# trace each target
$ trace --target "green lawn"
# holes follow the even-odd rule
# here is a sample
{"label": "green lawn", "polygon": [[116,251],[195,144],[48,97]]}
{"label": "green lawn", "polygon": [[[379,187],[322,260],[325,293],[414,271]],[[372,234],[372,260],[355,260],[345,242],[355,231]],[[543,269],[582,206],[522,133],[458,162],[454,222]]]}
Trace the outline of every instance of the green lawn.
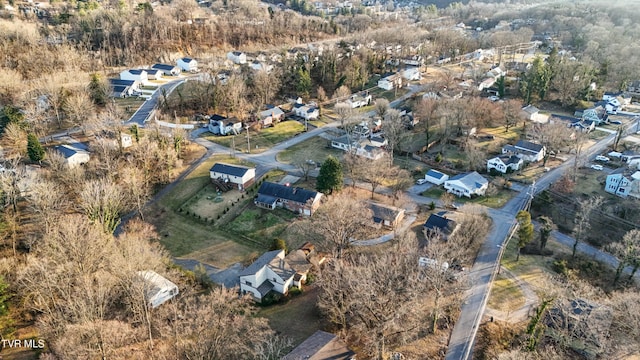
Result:
{"label": "green lawn", "polygon": [[310,150],[311,159],[321,164],[330,154],[340,159],[343,157],[344,153],[343,151],[333,148],[329,146],[329,141],[323,138],[317,136],[310,139],[290,147],[287,149],[278,153],[277,160],[284,163],[289,163],[292,161],[292,157],[295,153],[306,149]]}
{"label": "green lawn", "polygon": [[215,162],[223,162],[233,164],[241,164],[247,166],[253,165],[242,160],[225,155],[216,155],[208,159],[193,171],[170,192],[159,200],[160,204],[174,210],[176,210],[205,186],[210,182],[210,178],[209,171]]}
{"label": "green lawn", "polygon": [[518,285],[512,280],[502,275],[497,275],[493,283],[488,303],[489,308],[501,311],[514,311],[524,306],[525,302],[524,294]]}
{"label": "green lawn", "polygon": [[[252,153],[261,152],[270,148],[277,144],[295,136],[304,131],[304,125],[296,121],[286,121],[278,123],[274,126],[257,131],[249,130],[249,141]],[[247,134],[244,130],[241,134],[235,136],[217,136],[207,132],[201,136],[208,140],[230,148],[235,144],[235,151],[247,152]]]}
{"label": "green lawn", "polygon": [[308,124],[310,124],[316,127],[321,127],[334,121],[334,120],[330,118],[327,116],[322,115],[316,120],[314,120],[308,121]]}
{"label": "green lawn", "polygon": [[224,229],[243,235],[261,242],[268,244],[274,239],[279,237],[286,229],[290,224],[292,219],[296,217],[294,213],[284,209],[267,210],[258,208],[253,205],[251,205],[240,214],[232,221],[225,225]]}
{"label": "green lawn", "polygon": [[[482,205],[493,208],[499,208],[503,206],[509,199],[517,193],[510,190],[504,189],[500,189],[496,194],[483,196],[474,197],[470,199],[465,197],[456,197],[454,202],[459,203],[474,203]],[[443,187],[435,186],[423,192],[421,195],[426,197],[439,199],[443,195],[445,191]]]}

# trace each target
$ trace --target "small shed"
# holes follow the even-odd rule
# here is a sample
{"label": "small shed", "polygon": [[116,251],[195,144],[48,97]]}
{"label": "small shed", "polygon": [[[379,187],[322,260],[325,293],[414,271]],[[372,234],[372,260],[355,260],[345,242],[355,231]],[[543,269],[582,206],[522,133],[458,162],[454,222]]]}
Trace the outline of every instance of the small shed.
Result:
{"label": "small shed", "polygon": [[179,292],[177,285],[157,273],[153,271],[148,270],[138,272],[138,274],[143,281],[145,297],[148,304],[151,308],[156,308],[165,302],[175,297]]}

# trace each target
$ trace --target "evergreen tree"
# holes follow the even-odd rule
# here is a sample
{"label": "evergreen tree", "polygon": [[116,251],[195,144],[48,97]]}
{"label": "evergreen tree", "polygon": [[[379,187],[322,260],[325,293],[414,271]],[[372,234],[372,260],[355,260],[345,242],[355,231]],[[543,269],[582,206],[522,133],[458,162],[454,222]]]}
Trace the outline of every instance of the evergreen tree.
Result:
{"label": "evergreen tree", "polygon": [[317,184],[316,186],[317,190],[326,194],[331,194],[335,191],[341,190],[343,183],[343,176],[342,167],[339,161],[335,157],[330,155],[324,162],[321,167],[317,179]]}
{"label": "evergreen tree", "polygon": [[303,97],[307,97],[312,87],[312,81],[309,73],[302,67],[297,70],[297,80],[296,89],[299,95],[302,95]]}
{"label": "evergreen tree", "polygon": [[539,229],[540,235],[540,249],[543,250],[546,246],[551,233],[554,227],[554,224],[550,217],[544,216],[542,216],[538,219],[540,223],[541,224]]}
{"label": "evergreen tree", "polygon": [[102,78],[98,73],[91,74],[91,79],[89,85],[89,93],[93,102],[98,106],[104,106],[107,101],[108,95],[106,91],[106,87]]}
{"label": "evergreen tree", "polygon": [[525,247],[533,238],[534,230],[533,224],[531,222],[531,216],[529,212],[521,210],[517,213],[516,218],[518,222],[518,251],[516,261],[520,260],[519,259],[521,249]]}
{"label": "evergreen tree", "polygon": [[27,152],[29,157],[31,161],[36,162],[41,162],[44,158],[45,152],[37,137],[33,133],[29,133],[27,137]]}

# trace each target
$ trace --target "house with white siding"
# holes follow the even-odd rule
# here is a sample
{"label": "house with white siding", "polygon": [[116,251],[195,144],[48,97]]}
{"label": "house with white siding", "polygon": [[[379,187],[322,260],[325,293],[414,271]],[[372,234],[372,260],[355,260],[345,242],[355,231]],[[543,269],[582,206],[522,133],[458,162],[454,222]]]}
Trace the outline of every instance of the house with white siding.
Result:
{"label": "house with white siding", "polygon": [[253,168],[237,165],[233,165],[222,163],[215,163],[210,170],[210,179],[235,184],[238,190],[243,190],[252,185],[255,181],[255,168]]}
{"label": "house with white siding", "polygon": [[475,171],[470,173],[462,174],[457,175],[444,182],[444,187],[448,192],[460,197],[464,196],[470,198],[474,195],[483,196],[488,188],[488,180]]}
{"label": "house with white siding", "polygon": [[535,162],[543,160],[546,153],[546,149],[543,145],[534,143],[524,140],[520,140],[514,145],[506,144],[502,149],[502,154],[507,155],[514,155],[524,160],[530,162]]}
{"label": "house with white siding", "polygon": [[120,74],[120,79],[122,80],[137,81],[143,84],[147,83],[149,79],[148,74],[145,70],[141,69],[129,69],[122,71]]}
{"label": "house with white siding", "polygon": [[493,169],[505,175],[508,171],[515,171],[519,170],[523,163],[522,159],[514,155],[501,155],[488,160],[487,161],[487,171],[489,172]]}
{"label": "house with white siding", "polygon": [[261,256],[252,264],[241,272],[239,276],[240,282],[240,290],[242,294],[251,294],[256,301],[261,301],[268,293],[273,292],[283,295],[287,294],[289,289],[293,286],[294,277],[297,272],[289,265],[285,259],[285,250],[273,250],[265,253]]}
{"label": "house with white siding", "polygon": [[180,71],[193,72],[197,72],[198,70],[198,64],[196,60],[192,58],[186,57],[177,60],[177,66],[182,70]]}

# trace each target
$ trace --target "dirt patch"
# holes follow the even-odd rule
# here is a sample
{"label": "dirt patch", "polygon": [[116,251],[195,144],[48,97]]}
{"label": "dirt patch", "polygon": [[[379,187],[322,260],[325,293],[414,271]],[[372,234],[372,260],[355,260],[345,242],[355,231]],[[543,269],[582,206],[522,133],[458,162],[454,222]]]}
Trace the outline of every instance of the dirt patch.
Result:
{"label": "dirt patch", "polygon": [[493,283],[489,300],[488,305],[491,309],[502,311],[514,311],[524,306],[525,301],[524,295],[517,283],[503,275],[497,275]]}
{"label": "dirt patch", "polygon": [[182,206],[183,210],[195,214],[203,219],[215,219],[227,209],[232,207],[236,203],[244,198],[245,194],[237,190],[233,190],[225,192],[218,192],[216,188],[213,184],[208,184],[195,194],[186,204]]}

